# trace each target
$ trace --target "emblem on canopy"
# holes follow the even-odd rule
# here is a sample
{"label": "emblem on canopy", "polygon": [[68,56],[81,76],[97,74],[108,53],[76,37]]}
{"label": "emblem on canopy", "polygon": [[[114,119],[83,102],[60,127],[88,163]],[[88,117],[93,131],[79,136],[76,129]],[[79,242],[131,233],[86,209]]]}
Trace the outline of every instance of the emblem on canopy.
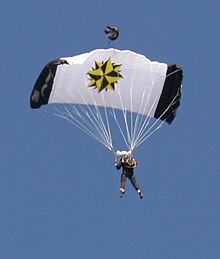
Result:
{"label": "emblem on canopy", "polygon": [[111,61],[111,58],[110,58],[106,61],[99,62],[95,61],[95,67],[91,69],[88,73],[90,82],[88,86],[89,87],[93,87],[99,91],[97,92],[101,92],[103,90],[107,91],[108,89],[111,90],[115,90],[115,84],[118,83],[118,80],[124,77],[120,74],[121,70],[121,65],[116,64]]}

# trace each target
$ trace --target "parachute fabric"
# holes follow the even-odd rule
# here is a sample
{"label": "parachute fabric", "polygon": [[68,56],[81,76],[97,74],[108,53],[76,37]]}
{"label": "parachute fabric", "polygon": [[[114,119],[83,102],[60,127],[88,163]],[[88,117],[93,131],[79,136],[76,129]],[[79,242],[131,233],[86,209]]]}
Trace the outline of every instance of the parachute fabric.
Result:
{"label": "parachute fabric", "polygon": [[119,35],[119,31],[118,27],[114,26],[108,26],[105,28],[105,32],[109,39],[109,40],[113,41],[117,39]]}
{"label": "parachute fabric", "polygon": [[[31,97],[31,108],[38,108],[43,104],[49,103],[50,104],[54,103],[67,105],[63,111],[58,110],[57,115],[69,121],[111,150],[115,149],[112,141],[111,128],[113,127],[109,122],[109,114],[111,114],[115,121],[128,149],[133,150],[138,146],[165,122],[171,123],[175,117],[176,110],[180,103],[182,79],[182,69],[174,65],[168,66],[168,64],[151,61],[144,56],[128,50],[104,49],[99,49],[73,57],[61,58],[46,65],[35,84]],[[122,113],[123,123],[119,120],[118,113]],[[150,122],[153,117],[153,122],[150,126]]]}

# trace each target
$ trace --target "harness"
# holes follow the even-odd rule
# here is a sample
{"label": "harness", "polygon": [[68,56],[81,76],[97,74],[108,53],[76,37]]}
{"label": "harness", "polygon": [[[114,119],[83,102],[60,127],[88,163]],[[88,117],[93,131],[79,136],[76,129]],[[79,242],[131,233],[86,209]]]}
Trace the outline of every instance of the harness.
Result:
{"label": "harness", "polygon": [[137,162],[134,157],[133,157],[126,156],[122,157],[122,164],[124,164],[127,168],[131,168],[133,169],[137,166]]}

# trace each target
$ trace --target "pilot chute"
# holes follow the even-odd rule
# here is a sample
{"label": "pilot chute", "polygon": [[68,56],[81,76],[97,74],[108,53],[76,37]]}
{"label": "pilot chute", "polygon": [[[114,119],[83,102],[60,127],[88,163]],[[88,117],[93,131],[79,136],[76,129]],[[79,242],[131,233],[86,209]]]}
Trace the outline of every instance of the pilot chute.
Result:
{"label": "pilot chute", "polygon": [[119,31],[118,27],[114,26],[108,26],[105,28],[105,32],[106,34],[109,39],[109,40],[113,41],[117,39],[119,35]]}

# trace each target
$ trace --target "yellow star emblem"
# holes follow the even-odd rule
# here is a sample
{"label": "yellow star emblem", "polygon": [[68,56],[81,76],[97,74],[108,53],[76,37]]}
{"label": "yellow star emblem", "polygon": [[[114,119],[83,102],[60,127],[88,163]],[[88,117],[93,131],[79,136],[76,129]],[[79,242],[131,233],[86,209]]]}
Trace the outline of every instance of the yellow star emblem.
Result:
{"label": "yellow star emblem", "polygon": [[115,90],[115,83],[119,83],[118,82],[119,79],[123,78],[121,74],[120,75],[121,69],[121,65],[118,65],[114,63],[113,64],[110,58],[106,61],[99,62],[95,61],[95,67],[91,69],[88,73],[90,82],[88,86],[89,87],[93,87],[99,90],[97,91],[100,92],[105,89],[106,92],[108,89]]}

